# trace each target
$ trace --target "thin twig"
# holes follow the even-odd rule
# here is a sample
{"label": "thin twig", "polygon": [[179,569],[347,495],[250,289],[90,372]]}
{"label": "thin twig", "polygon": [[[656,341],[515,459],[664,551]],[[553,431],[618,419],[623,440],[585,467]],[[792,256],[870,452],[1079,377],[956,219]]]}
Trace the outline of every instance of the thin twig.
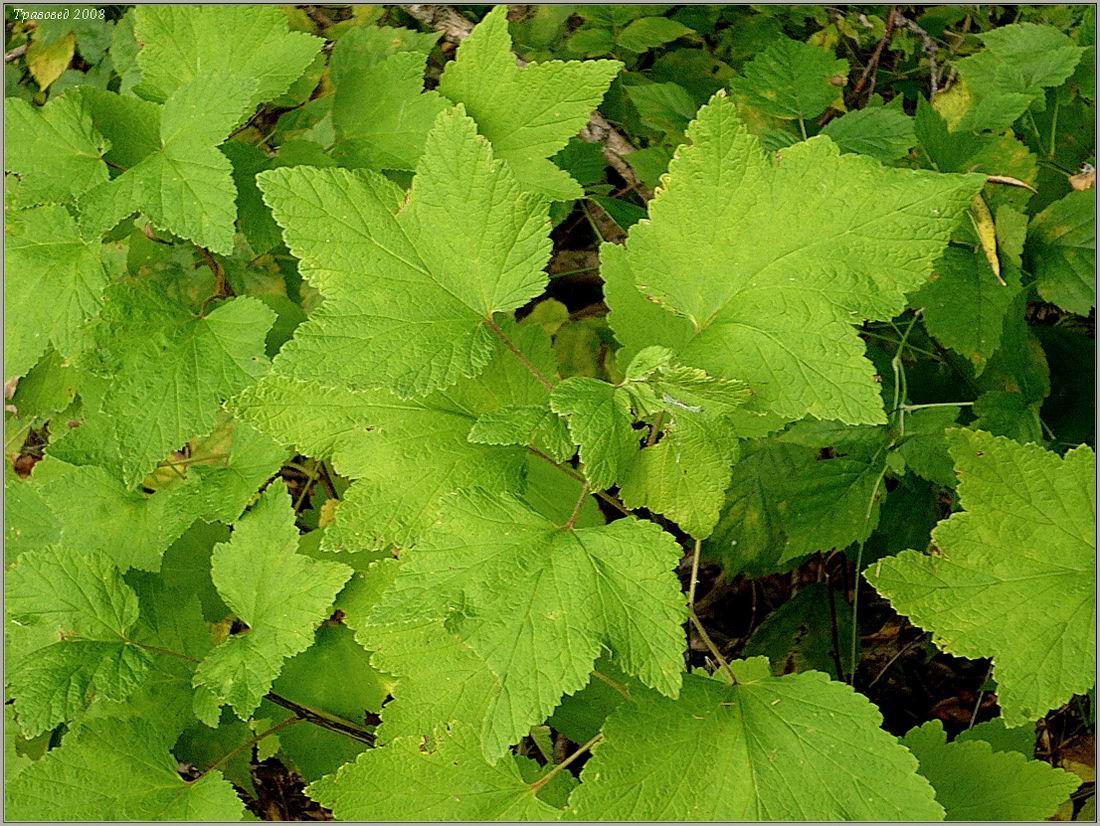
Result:
{"label": "thin twig", "polygon": [[4,57],[5,63],[11,62],[24,55],[28,48],[28,44],[24,44],[5,53]]}
{"label": "thin twig", "polygon": [[300,719],[326,729],[343,734],[366,743],[373,747],[375,743],[375,735],[358,725],[318,710],[299,704],[273,692],[265,694],[265,699],[291,711]]}
{"label": "thin twig", "polygon": [[929,62],[930,76],[930,98],[934,98],[939,90],[940,78],[936,60],[938,51],[938,46],[928,32],[899,12],[895,14],[896,25],[904,27],[916,35],[921,42],[923,51]]}
{"label": "thin twig", "polygon": [[[304,706],[273,692],[268,692],[264,697],[269,701],[291,711],[300,719],[326,729],[347,735],[373,746],[375,741],[374,734],[351,722],[319,710]],[[198,664],[200,660],[170,649],[126,639],[125,641],[150,652],[168,656],[194,664]]]}
{"label": "thin twig", "polygon": [[529,785],[532,792],[536,793],[549,783],[549,782],[577,759],[588,751],[603,739],[602,733],[598,733],[580,747],[567,758],[553,767],[549,772]]}
{"label": "thin twig", "polygon": [[737,681],[729,665],[728,661],[724,658],[696,615],[694,610],[689,610],[689,618],[704,643],[712,655],[719,664],[722,670],[724,670],[731,685],[735,685]]}
{"label": "thin twig", "polygon": [[925,635],[922,635],[911,641],[898,651],[882,668],[871,682],[867,685],[866,689],[868,690],[873,687],[898,659],[918,643],[925,639]]}
{"label": "thin twig", "polygon": [[866,97],[868,102],[873,95],[876,82],[876,71],[883,52],[892,39],[897,20],[897,7],[891,7],[885,25],[884,35],[879,41],[870,59],[859,80],[852,91],[849,98],[853,105],[857,103],[860,94],[869,80],[869,85]]}
{"label": "thin twig", "polygon": [[510,339],[493,319],[490,317],[483,320],[489,329],[540,383],[548,391],[554,390],[554,385],[527,357]]}
{"label": "thin twig", "polygon": [[[638,150],[598,112],[594,112],[589,121],[579,132],[579,137],[587,143],[602,144],[603,154],[608,163],[645,202],[652,198],[652,191],[642,183],[625,159],[627,155]],[[456,44],[461,43],[472,31],[474,24],[448,5],[423,4],[402,4],[401,8],[413,18],[440,33],[448,40]],[[517,55],[516,60],[518,65],[525,66],[527,61]]]}

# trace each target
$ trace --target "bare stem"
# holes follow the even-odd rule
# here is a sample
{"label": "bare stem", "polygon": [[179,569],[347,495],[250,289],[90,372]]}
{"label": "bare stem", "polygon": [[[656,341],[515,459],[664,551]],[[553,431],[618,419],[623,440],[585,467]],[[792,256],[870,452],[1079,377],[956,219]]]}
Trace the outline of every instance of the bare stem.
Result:
{"label": "bare stem", "polygon": [[533,793],[537,793],[555,777],[581,756],[587,752],[603,739],[603,735],[598,733],[569,756],[563,761],[555,766],[545,775],[529,785]]}

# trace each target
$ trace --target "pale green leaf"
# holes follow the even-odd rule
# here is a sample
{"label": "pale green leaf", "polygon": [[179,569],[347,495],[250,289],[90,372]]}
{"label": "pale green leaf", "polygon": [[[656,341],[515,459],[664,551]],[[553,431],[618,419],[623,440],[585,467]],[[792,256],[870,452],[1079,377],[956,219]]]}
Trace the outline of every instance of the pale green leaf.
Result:
{"label": "pale green leaf", "polygon": [[640,433],[633,429],[634,418],[631,410],[629,396],[614,386],[595,379],[584,377],[570,377],[556,386],[551,396],[551,408],[558,414],[566,418],[573,440],[580,445],[580,454],[585,475],[594,489],[601,490],[612,486],[622,479],[640,449]]}
{"label": "pale green leaf", "polygon": [[477,123],[478,131],[492,142],[495,155],[513,165],[521,185],[528,188],[527,178],[519,171],[542,167],[545,193],[558,200],[580,197],[583,191],[575,181],[552,166],[547,160],[562,148],[587,122],[623,65],[617,61],[554,61],[517,66],[508,29],[506,6],[497,6],[479,23],[458,49],[455,60],[448,64],[440,80],[439,91],[453,102],[460,103]]}
{"label": "pale green leaf", "polygon": [[681,147],[659,194],[650,204],[650,219],[634,225],[624,246],[603,245],[601,254],[611,326],[629,354],[650,343],[670,347],[685,361],[717,377],[743,379],[754,392],[751,408],[793,418],[809,415],[851,423],[884,423],[880,391],[853,324],[866,319],[893,317],[904,305],[904,293],[924,283],[982,178],[885,168],[867,157],[840,154],[835,144],[823,138],[792,146],[771,163],[739,121],[733,103],[718,96],[702,109],[689,131],[691,146]]}
{"label": "pale green leaf", "polygon": [[547,408],[530,405],[505,407],[481,415],[471,429],[468,437],[470,442],[479,444],[531,446],[560,463],[568,460],[573,454],[575,449],[564,420]]}
{"label": "pale green leaf", "polygon": [[196,515],[168,508],[169,496],[164,494],[148,495],[125,485],[107,471],[94,465],[74,466],[49,456],[35,467],[30,483],[39,493],[43,503],[53,515],[60,528],[60,540],[63,547],[77,549],[80,553],[103,552],[123,572],[132,567],[153,571],[159,570],[161,555],[183,533]]}
{"label": "pale green leaf", "polygon": [[248,719],[283,667],[284,660],[311,647],[316,627],[329,616],[334,599],[352,571],[349,567],[339,563],[314,560],[297,553],[298,535],[290,500],[282,483],[273,483],[257,503],[236,525],[230,542],[215,546],[211,575],[220,595],[238,618],[249,627],[247,633],[233,635],[212,650],[195,671],[194,684],[209,689],[221,703],[231,705],[241,719]]}
{"label": "pale green leaf", "polygon": [[205,821],[238,821],[246,813],[232,786],[215,770],[192,782],[181,778],[176,760],[169,751],[171,743],[148,721],[103,719],[68,734],[60,746],[23,772],[7,791],[6,817],[18,820],[91,821],[160,820]]}
{"label": "pale green leaf", "polygon": [[104,232],[135,211],[145,213],[154,224],[223,255],[233,252],[236,191],[230,161],[216,149],[240,119],[255,86],[255,80],[214,77],[203,74],[173,92],[160,111],[160,148],[111,181],[105,182],[84,194],[79,203],[85,232]]}
{"label": "pale green leaf", "polygon": [[5,377],[25,375],[51,344],[64,357],[75,355],[84,343],[81,336],[84,323],[97,313],[108,276],[101,254],[101,245],[82,238],[73,219],[64,207],[49,205],[8,214],[5,235],[6,266],[5,313],[10,322],[5,331]]}
{"label": "pale green leaf", "polygon": [[643,507],[666,516],[677,523],[685,532],[698,539],[707,539],[718,521],[725,494],[738,453],[737,440],[732,428],[723,420],[681,413],[672,419],[661,441],[642,450],[633,461],[621,485],[620,496],[627,508]]}
{"label": "pale green leaf", "polygon": [[568,817],[580,820],[940,820],[943,814],[927,781],[916,773],[917,761],[881,728],[881,714],[868,700],[817,671],[780,677],[752,675],[735,666],[741,677],[734,687],[698,675],[686,675],[680,697],[676,701],[649,692],[619,706],[604,725],[605,740],[596,746],[581,775],[582,782],[571,797]]}
{"label": "pale green leaf", "polygon": [[308,280],[326,297],[275,360],[281,372],[326,384],[357,388],[386,386],[405,396],[421,395],[482,371],[492,354],[494,313],[512,311],[540,293],[547,279],[542,269],[550,250],[545,203],[521,192],[510,170],[494,157],[488,143],[476,134],[474,123],[458,109],[441,113],[430,135],[405,207],[399,209],[405,194],[389,181],[373,173],[303,168],[270,170],[258,176],[259,184]]}
{"label": "pale green leaf", "polygon": [[921,773],[934,786],[937,801],[945,808],[947,821],[1039,821],[1049,819],[1081,782],[1075,775],[1012,751],[994,751],[990,744],[981,740],[948,742],[941,721],[933,720],[911,730],[901,741],[919,760]]}
{"label": "pale green leaf", "polygon": [[274,6],[139,6],[135,12],[134,32],[142,47],[136,59],[142,71],[142,79],[136,91],[149,99],[162,103],[197,77],[207,77],[226,83],[246,77],[256,83],[242,103],[240,115],[250,114],[257,104],[270,100],[285,92],[303,73],[324,45],[323,39],[301,32],[289,32],[285,12]]}
{"label": "pale green leaf", "polygon": [[74,464],[97,464],[114,469],[128,487],[141,480],[163,457],[197,435],[206,434],[216,426],[219,406],[224,400],[248,386],[269,367],[264,352],[265,337],[276,314],[256,298],[240,297],[222,302],[202,316],[195,316],[188,307],[169,299],[153,285],[118,285],[110,290],[95,331],[94,371],[108,377],[95,404],[85,397],[86,422],[68,433],[50,452]]}
{"label": "pale green leaf", "polygon": [[337,818],[349,820],[428,820],[505,821],[557,820],[562,813],[538,799],[534,789],[523,780],[515,758],[509,755],[495,765],[489,765],[481,755],[476,732],[460,724],[436,728],[426,748],[420,737],[401,738],[385,747],[364,752],[355,763],[346,765],[338,772],[310,785],[306,791],[311,797],[331,809]]}
{"label": "pale green leaf", "polygon": [[66,203],[108,179],[108,169],[102,158],[111,145],[95,128],[90,112],[79,95],[71,93],[51,100],[40,109],[15,97],[5,98],[5,171],[13,173],[19,178],[14,194],[15,205],[24,206],[47,203]]}
{"label": "pale green leaf", "polygon": [[1072,192],[1049,206],[1033,218],[1028,229],[1028,239],[1032,263],[1040,296],[1064,309],[1086,316],[1095,304],[1095,238],[1096,232],[1095,195],[1093,190]]}
{"label": "pale green leaf", "polygon": [[[374,550],[411,543],[436,517],[440,497],[461,488],[479,486],[489,490],[523,492],[524,451],[516,447],[497,447],[470,443],[468,435],[479,416],[510,406],[546,406],[547,392],[509,351],[497,343],[481,377],[461,380],[449,389],[406,401],[382,390],[366,391],[321,387],[315,383],[271,375],[240,395],[231,405],[236,414],[256,428],[310,456],[331,459],[340,475],[356,480],[342,500],[323,541],[327,548],[349,551]],[[548,338],[541,329],[505,323],[504,330],[530,361],[547,373],[554,369]]]}
{"label": "pale green leaf", "polygon": [[[385,169],[414,170],[425,147],[427,136],[439,114],[447,108],[447,101],[436,91],[423,92],[426,54],[418,51],[401,51],[384,60],[357,67],[355,71],[346,71],[336,82],[332,119],[338,140],[333,149],[334,156],[345,166],[378,170]],[[333,59],[345,49],[347,38],[341,38],[334,50]]]}
{"label": "pale green leaf", "polygon": [[[677,694],[682,667],[683,599],[673,569],[682,553],[671,537],[650,523],[629,519],[594,528],[559,527],[512,498],[476,491],[454,497],[444,506],[440,520],[414,547],[402,553],[403,563],[392,586],[386,590],[371,616],[371,625],[395,629],[443,620],[500,679],[500,691],[492,698],[479,736],[486,756],[495,760],[555,707],[563,695],[585,686],[596,657],[606,647],[619,667],[666,694]],[[639,603],[647,606],[645,613],[633,610]]]}
{"label": "pale green leaf", "polygon": [[998,698],[1006,723],[1020,726],[1067,702],[1073,694],[1087,691],[1095,682],[1095,600],[1092,582],[1095,575],[1095,457],[1090,447],[1077,447],[1063,458],[1036,445],[1023,445],[979,431],[949,431],[963,511],[940,523],[932,533],[939,555],[909,551],[880,561],[865,573],[869,581],[902,613],[920,627],[932,630],[934,642],[955,656],[992,658]]}

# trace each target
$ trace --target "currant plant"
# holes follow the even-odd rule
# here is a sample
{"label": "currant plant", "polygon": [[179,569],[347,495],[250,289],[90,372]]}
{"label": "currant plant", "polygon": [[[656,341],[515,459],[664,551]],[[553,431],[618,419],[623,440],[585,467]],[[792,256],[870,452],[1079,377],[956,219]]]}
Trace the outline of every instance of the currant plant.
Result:
{"label": "currant plant", "polygon": [[[1088,729],[1095,700],[1095,468],[1092,395],[1078,386],[1093,351],[1094,163],[1094,8],[1000,11],[869,7],[837,16],[807,7],[469,7],[136,6],[9,14],[5,142],[6,615],[6,817],[33,820],[234,820],[325,811],[345,820],[1012,820],[1088,814],[1080,773],[1050,745],[1067,718]],[[898,710],[877,686],[895,665],[948,657],[968,673],[989,669],[961,723],[930,706]],[[277,766],[302,789],[295,811],[268,807],[263,767]],[[892,659],[873,618],[893,617]],[[757,620],[757,586],[771,595]]]}

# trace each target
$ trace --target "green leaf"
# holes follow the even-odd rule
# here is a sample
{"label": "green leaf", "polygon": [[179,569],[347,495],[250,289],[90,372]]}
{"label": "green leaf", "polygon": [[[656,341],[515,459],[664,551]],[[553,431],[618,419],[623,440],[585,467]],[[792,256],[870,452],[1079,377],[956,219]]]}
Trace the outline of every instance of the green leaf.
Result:
{"label": "green leaf", "polygon": [[947,742],[941,721],[933,720],[911,730],[901,741],[920,761],[920,771],[935,787],[937,801],[945,808],[947,821],[1035,821],[1049,819],[1081,782],[1075,775],[1011,751],[996,751],[987,743],[980,740]]}
{"label": "green leaf", "polygon": [[946,487],[955,487],[954,468],[944,430],[954,425],[959,415],[960,407],[951,406],[914,410],[904,417],[905,437],[895,450],[904,458],[907,469],[928,480]]}
{"label": "green leaf", "polygon": [[694,33],[692,29],[674,20],[655,16],[637,19],[628,24],[615,38],[616,44],[629,51],[640,53]]}
{"label": "green leaf", "polygon": [[267,435],[257,431],[245,423],[225,420],[206,438],[193,440],[189,445],[189,455],[185,467],[174,466],[172,473],[185,476],[181,485],[168,485],[164,489],[168,514],[185,523],[196,518],[227,523],[233,523],[256,494],[256,490],[275,474],[287,458],[287,451]]}
{"label": "green leaf", "polygon": [[673,701],[650,692],[618,707],[604,726],[605,741],[597,745],[581,774],[582,783],[570,798],[569,818],[581,820],[848,820],[941,819],[942,812],[928,783],[916,773],[916,760],[880,727],[881,715],[869,701],[817,671],[780,677],[744,675],[734,687],[697,675],[686,675],[680,698]]}
{"label": "green leaf", "polygon": [[241,720],[247,720],[282,669],[284,660],[311,647],[316,627],[328,616],[337,593],[352,571],[341,563],[316,561],[297,553],[298,535],[289,499],[282,484],[274,484],[264,493],[257,505],[237,522],[231,541],[215,546],[211,574],[220,595],[249,630],[231,637],[211,651],[195,671],[194,684],[209,689],[221,704],[230,704]]}
{"label": "green leaf", "polygon": [[250,79],[233,80],[204,74],[175,90],[161,109],[160,148],[113,180],[101,184],[83,195],[79,203],[85,232],[104,232],[135,211],[144,212],[156,225],[221,254],[230,254],[233,249],[236,192],[228,159],[216,149],[240,119],[257,83]]}
{"label": "green leaf", "polygon": [[224,301],[204,316],[195,316],[188,308],[165,297],[155,286],[119,284],[110,290],[95,332],[95,371],[105,374],[111,386],[92,405],[85,394],[87,421],[50,449],[53,454],[75,464],[99,464],[117,471],[127,488],[141,480],[158,461],[196,435],[204,435],[215,427],[219,405],[268,369],[263,340],[276,315],[259,300],[247,296]]}
{"label": "green leaf", "polygon": [[574,453],[575,447],[569,436],[566,424],[561,418],[549,409],[533,405],[504,407],[481,415],[470,430],[468,438],[470,442],[479,444],[532,446],[559,463],[567,461]]}
{"label": "green leaf", "polygon": [[677,83],[667,82],[626,86],[626,94],[637,110],[641,122],[646,126],[679,138],[695,115],[698,107],[694,99],[689,92]]}
{"label": "green leaf", "polygon": [[672,419],[661,441],[642,450],[632,464],[623,481],[620,492],[623,503],[631,509],[643,507],[672,519],[686,532],[695,538],[704,539],[709,536],[718,521],[726,489],[730,482],[732,467],[738,456],[737,439],[727,421],[681,413]]}
{"label": "green leaf", "polygon": [[64,207],[49,205],[8,214],[5,236],[6,264],[5,314],[11,321],[5,332],[5,377],[25,375],[51,344],[64,357],[74,356],[83,346],[82,327],[97,312],[109,277],[101,255],[101,244],[82,239],[73,219]]}
{"label": "green leaf", "polygon": [[[285,92],[303,73],[320,51],[325,41],[304,32],[289,32],[285,13],[277,7],[249,6],[151,6],[135,9],[134,34],[142,46],[137,58],[143,79],[135,91],[147,99],[163,102],[197,78],[204,77],[230,84],[241,79],[253,79],[256,85],[241,103],[239,115],[251,112],[258,104],[268,101]],[[206,101],[212,103],[227,93],[223,90]]]}
{"label": "green leaf", "polygon": [[1044,441],[1042,423],[1039,415],[1040,407],[1039,402],[1030,402],[1021,392],[989,391],[980,395],[973,405],[972,410],[976,418],[971,427],[976,430],[982,430],[998,436],[1005,436],[1021,443],[1033,442],[1039,444]]}
{"label": "green leaf", "polygon": [[959,481],[959,498],[965,512],[954,514],[932,532],[941,553],[930,557],[912,550],[880,561],[864,575],[899,611],[921,627],[931,630],[936,644],[958,657],[992,657],[998,698],[1006,723],[1020,726],[1067,702],[1073,694],[1087,691],[1095,682],[1095,601],[1091,583],[1095,573],[1095,458],[1091,449],[1083,445],[1061,457],[1035,445],[1023,445],[979,431],[956,430],[949,433]]}
{"label": "green leaf", "polygon": [[1044,299],[1072,312],[1087,316],[1095,303],[1095,236],[1096,232],[1095,198],[1092,190],[1071,192],[1060,200],[1053,203],[1032,219],[1028,231],[1028,246],[1039,293]]}
{"label": "green leaf", "polygon": [[851,111],[830,121],[821,131],[839,145],[842,151],[867,155],[884,163],[889,163],[906,157],[917,141],[912,118],[893,108],[877,107]]}
{"label": "green leaf", "polygon": [[382,63],[395,54],[406,52],[420,53],[426,60],[442,35],[437,32],[420,32],[410,29],[385,26],[359,25],[343,33],[333,48],[329,62],[329,73],[338,93],[342,84]]}
{"label": "green leaf", "polygon": [[633,226],[624,246],[603,245],[601,256],[612,329],[630,354],[645,344],[667,345],[685,361],[717,377],[743,379],[756,394],[750,408],[796,419],[808,414],[849,423],[884,423],[880,391],[852,323],[864,319],[893,317],[904,305],[903,293],[924,283],[974,192],[981,186],[981,176],[950,176],[881,167],[877,162],[857,155],[841,155],[833,142],[818,138],[783,151],[782,158],[771,164],[739,121],[732,103],[718,96],[702,110],[688,132],[693,145],[679,150],[666,179],[667,185],[650,204],[650,220]]}
{"label": "green leaf", "polygon": [[772,672],[778,676],[785,673],[814,670],[828,673],[833,680],[843,680],[843,672],[838,674],[838,665],[847,659],[847,649],[842,646],[851,638],[851,613],[843,596],[824,583],[814,583],[799,590],[797,594],[774,610],[752,633],[743,651],[746,657],[767,656],[772,664]]}
{"label": "green leaf", "polygon": [[990,357],[1000,344],[1005,315],[1021,288],[1019,271],[1008,267],[1004,272],[1005,286],[998,282],[989,264],[981,254],[950,247],[937,265],[931,280],[911,296],[910,305],[923,309],[923,317],[926,328],[940,343],[970,359],[979,374]]}
{"label": "green leaf", "polygon": [[[426,53],[419,51],[401,51],[383,60],[356,67],[356,71],[346,71],[336,82],[332,119],[338,140],[333,151],[335,157],[347,166],[378,170],[385,169],[414,170],[424,150],[428,134],[440,113],[446,109],[447,101],[436,91],[423,92]],[[333,60],[344,49],[347,38],[342,38],[334,49]]]}
{"label": "green leaf", "polygon": [[[671,537],[652,524],[629,519],[594,528],[559,527],[512,498],[476,491],[454,497],[443,508],[440,521],[414,547],[403,553],[401,570],[370,616],[373,626],[398,628],[431,620],[445,621],[502,681],[499,693],[491,699],[480,735],[485,756],[494,760],[548,715],[564,695],[585,686],[597,655],[606,647],[619,667],[666,694],[675,695],[679,689],[683,640],[683,599],[673,569],[682,553]],[[645,603],[644,614],[630,607]]]}
{"label": "green leaf", "polygon": [[355,763],[346,765],[338,772],[312,784],[306,790],[311,797],[332,810],[337,818],[351,820],[557,820],[562,813],[538,799],[535,790],[523,780],[515,757],[508,756],[493,766],[486,762],[480,751],[476,732],[460,723],[435,729],[428,746],[418,737],[401,738],[386,747],[364,752]]}
{"label": "green leaf", "polygon": [[1084,49],[1075,45],[1069,37],[1052,26],[1029,23],[1017,23],[992,30],[978,36],[986,47],[980,53],[956,62],[956,67],[971,99],[970,105],[957,126],[959,130],[979,131],[983,129],[1006,129],[1031,106],[1038,103],[1041,111],[1046,88],[1060,86],[1074,71]]}
{"label": "green leaf", "polygon": [[566,418],[573,440],[580,445],[580,454],[585,475],[594,489],[601,490],[612,486],[625,477],[625,473],[640,449],[639,432],[633,430],[634,417],[631,411],[629,396],[614,386],[598,380],[585,377],[571,377],[558,384],[552,392],[550,404],[554,412]]}
{"label": "green leaf", "polygon": [[547,278],[542,269],[550,250],[545,202],[521,192],[511,171],[494,157],[489,144],[476,134],[474,123],[458,109],[441,113],[429,136],[406,206],[399,208],[405,194],[384,178],[369,172],[299,168],[270,170],[258,176],[261,189],[306,277],[326,298],[275,359],[279,370],[295,377],[354,388],[386,386],[407,398],[450,386],[461,377],[478,375],[492,357],[494,313],[513,311],[541,292]]}
{"label": "green leaf", "polygon": [[169,751],[171,744],[149,721],[103,719],[88,724],[67,735],[60,748],[50,751],[45,757],[22,772],[7,791],[6,815],[15,819],[93,821],[147,820],[236,821],[243,819],[245,811],[232,786],[215,770],[192,782],[181,778],[176,760]]}
{"label": "green leaf", "polygon": [[111,145],[95,128],[90,112],[79,95],[71,93],[51,100],[39,109],[25,101],[12,97],[5,98],[5,171],[16,174],[18,182],[13,189],[14,206],[26,206],[47,203],[67,203],[108,179],[108,169],[102,158]]}
{"label": "green leaf", "polygon": [[49,507],[46,501],[35,486],[9,476],[5,479],[4,492],[5,500],[4,549],[5,565],[11,562],[24,552],[56,544],[60,541],[62,525],[61,521]]}
{"label": "green leaf", "polygon": [[[378,713],[392,688],[392,681],[371,668],[368,654],[354,639],[351,630],[343,625],[325,623],[318,629],[315,642],[308,650],[287,661],[272,689],[282,696],[307,707],[360,726],[366,711]],[[281,751],[306,781],[311,781],[336,771],[345,763],[352,761],[369,745],[365,742],[313,725],[295,725],[278,733]],[[280,709],[277,719],[289,717],[290,713]]]}
{"label": "green leaf", "polygon": [[[376,550],[409,545],[434,521],[441,498],[457,489],[478,486],[489,490],[523,492],[524,450],[513,447],[500,448],[470,443],[467,436],[480,415],[510,406],[546,405],[547,392],[504,346],[498,344],[479,379],[463,379],[450,388],[422,398],[402,400],[385,391],[360,391],[332,388],[272,375],[237,397],[232,406],[236,414],[262,431],[308,455],[332,460],[337,472],[356,481],[343,498],[324,539],[325,548],[349,551]],[[541,329],[505,323],[503,330],[534,364],[547,373],[553,370],[553,359],[547,338]]]}
{"label": "green leaf", "polygon": [[749,453],[735,465],[720,520],[704,548],[707,554],[722,561],[729,575],[745,570],[757,574],[785,569],[786,564],[816,550],[840,549],[867,538],[877,525],[879,509],[884,490],[880,482],[886,464],[884,455],[841,455],[827,459],[818,459],[816,450],[796,445],[764,443],[761,448]]}
{"label": "green leaf", "polygon": [[30,484],[39,492],[43,504],[49,509],[60,529],[61,546],[80,550],[81,553],[102,552],[123,572],[132,567],[152,571],[159,570],[161,558],[166,548],[178,538],[195,518],[195,514],[168,508],[170,496],[163,494],[150,496],[123,484],[105,469],[92,465],[74,466],[50,456],[36,466]]}
{"label": "green leaf", "polygon": [[554,61],[517,67],[508,30],[506,6],[498,6],[485,16],[458,49],[455,60],[447,65],[440,79],[439,92],[456,103],[461,103],[477,124],[478,131],[491,142],[496,157],[507,161],[524,188],[542,192],[556,200],[579,198],[583,193],[577,182],[549,161],[585,125],[623,65],[617,61]]}
{"label": "green leaf", "polygon": [[743,68],[741,77],[731,80],[731,89],[743,96],[749,105],[771,116],[791,120],[807,120],[821,114],[840,94],[840,88],[830,83],[834,77],[847,78],[848,62],[821,48],[780,36]]}
{"label": "green leaf", "polygon": [[72,719],[97,696],[122,701],[132,693],[150,664],[150,656],[129,641],[129,635],[138,618],[138,599],[109,558],[101,552],[78,553],[54,547],[24,553],[7,573],[6,590],[7,613],[15,619],[18,634],[32,634],[31,626],[46,628],[55,641],[48,645],[23,654],[6,675],[22,732],[29,737]]}

